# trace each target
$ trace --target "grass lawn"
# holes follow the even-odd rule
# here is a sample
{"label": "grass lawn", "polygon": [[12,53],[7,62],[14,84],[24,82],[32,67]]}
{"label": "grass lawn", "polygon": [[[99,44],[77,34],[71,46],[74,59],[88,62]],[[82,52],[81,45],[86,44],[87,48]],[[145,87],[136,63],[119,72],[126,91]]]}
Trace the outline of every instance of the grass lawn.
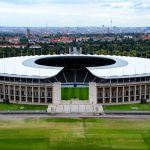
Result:
{"label": "grass lawn", "polygon": [[69,100],[73,98],[77,98],[81,100],[88,100],[89,98],[89,88],[87,87],[88,88],[83,87],[85,88],[80,88],[74,87],[76,88],[72,88],[64,87],[66,88],[61,88],[61,94],[62,100]]}
{"label": "grass lawn", "polygon": [[8,104],[0,103],[0,110],[46,110],[48,106],[39,105],[35,105],[21,104]]}
{"label": "grass lawn", "polygon": [[143,104],[137,103],[139,104],[131,104],[117,105],[111,105],[103,106],[104,110],[125,110],[138,111],[136,110],[143,111],[150,111],[150,103]]}
{"label": "grass lawn", "polygon": [[8,119],[0,120],[0,149],[3,150],[112,150],[110,149],[117,150],[150,150],[150,119],[141,119],[143,120],[137,119],[80,119],[59,119],[61,118],[53,119],[48,118],[22,119]]}

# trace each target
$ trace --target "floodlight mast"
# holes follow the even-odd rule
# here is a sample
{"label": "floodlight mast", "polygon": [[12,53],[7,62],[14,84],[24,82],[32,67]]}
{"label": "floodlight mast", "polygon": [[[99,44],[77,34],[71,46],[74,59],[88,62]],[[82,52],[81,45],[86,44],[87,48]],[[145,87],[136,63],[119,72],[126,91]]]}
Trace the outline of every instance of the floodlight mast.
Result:
{"label": "floodlight mast", "polygon": [[78,50],[77,47],[72,47],[74,48],[70,47],[69,48],[69,54],[72,55],[78,55],[82,54],[82,49],[81,46]]}

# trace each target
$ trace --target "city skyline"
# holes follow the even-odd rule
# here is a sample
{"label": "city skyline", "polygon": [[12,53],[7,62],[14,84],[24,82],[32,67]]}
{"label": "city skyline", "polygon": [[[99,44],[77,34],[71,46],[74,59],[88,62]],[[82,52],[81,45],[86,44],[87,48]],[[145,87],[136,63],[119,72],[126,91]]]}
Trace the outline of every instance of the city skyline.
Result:
{"label": "city skyline", "polygon": [[0,26],[22,26],[35,27],[54,26],[59,27],[68,26],[72,27],[77,26],[85,27],[83,26],[101,26],[103,25],[108,26],[133,27],[142,27],[150,25],[150,5],[149,0],[104,0],[78,0],[74,1],[66,0],[42,0],[44,1],[38,0],[0,0],[0,17],[1,23],[0,21]]}

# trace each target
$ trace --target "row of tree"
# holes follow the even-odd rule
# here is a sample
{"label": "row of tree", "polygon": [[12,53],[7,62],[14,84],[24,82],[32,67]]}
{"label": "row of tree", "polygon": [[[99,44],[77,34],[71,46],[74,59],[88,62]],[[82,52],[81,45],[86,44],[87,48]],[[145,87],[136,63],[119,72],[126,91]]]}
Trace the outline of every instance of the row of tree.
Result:
{"label": "row of tree", "polygon": [[110,55],[115,55],[128,56],[141,57],[145,57],[150,58],[150,40],[142,40],[126,39],[122,40],[106,41],[95,41],[91,39],[87,40],[89,41],[80,41],[78,42],[74,41],[71,43],[49,43],[51,44],[43,43],[38,43],[43,47],[40,49],[30,49],[29,47],[23,48],[17,49],[19,48],[0,48],[0,57],[11,57],[18,56],[33,55],[37,55],[56,54],[64,54],[69,53],[69,47],[75,47],[80,48],[81,46],[83,50],[83,54],[96,54],[101,55],[99,54]]}

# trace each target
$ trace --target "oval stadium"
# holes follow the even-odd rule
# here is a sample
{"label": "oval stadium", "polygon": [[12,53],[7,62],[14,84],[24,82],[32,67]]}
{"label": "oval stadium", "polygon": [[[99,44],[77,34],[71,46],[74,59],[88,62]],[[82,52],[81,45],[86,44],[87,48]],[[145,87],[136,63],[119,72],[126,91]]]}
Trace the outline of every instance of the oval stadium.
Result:
{"label": "oval stadium", "polygon": [[89,104],[105,104],[126,103],[139,102],[144,99],[149,101],[150,95],[150,60],[145,58],[118,56],[94,55],[72,54],[65,55],[51,55],[31,56],[27,56],[7,58],[0,59],[0,100],[2,101],[6,100],[12,103],[43,104],[58,104],[62,101],[75,99],[76,100],[88,100]]}

